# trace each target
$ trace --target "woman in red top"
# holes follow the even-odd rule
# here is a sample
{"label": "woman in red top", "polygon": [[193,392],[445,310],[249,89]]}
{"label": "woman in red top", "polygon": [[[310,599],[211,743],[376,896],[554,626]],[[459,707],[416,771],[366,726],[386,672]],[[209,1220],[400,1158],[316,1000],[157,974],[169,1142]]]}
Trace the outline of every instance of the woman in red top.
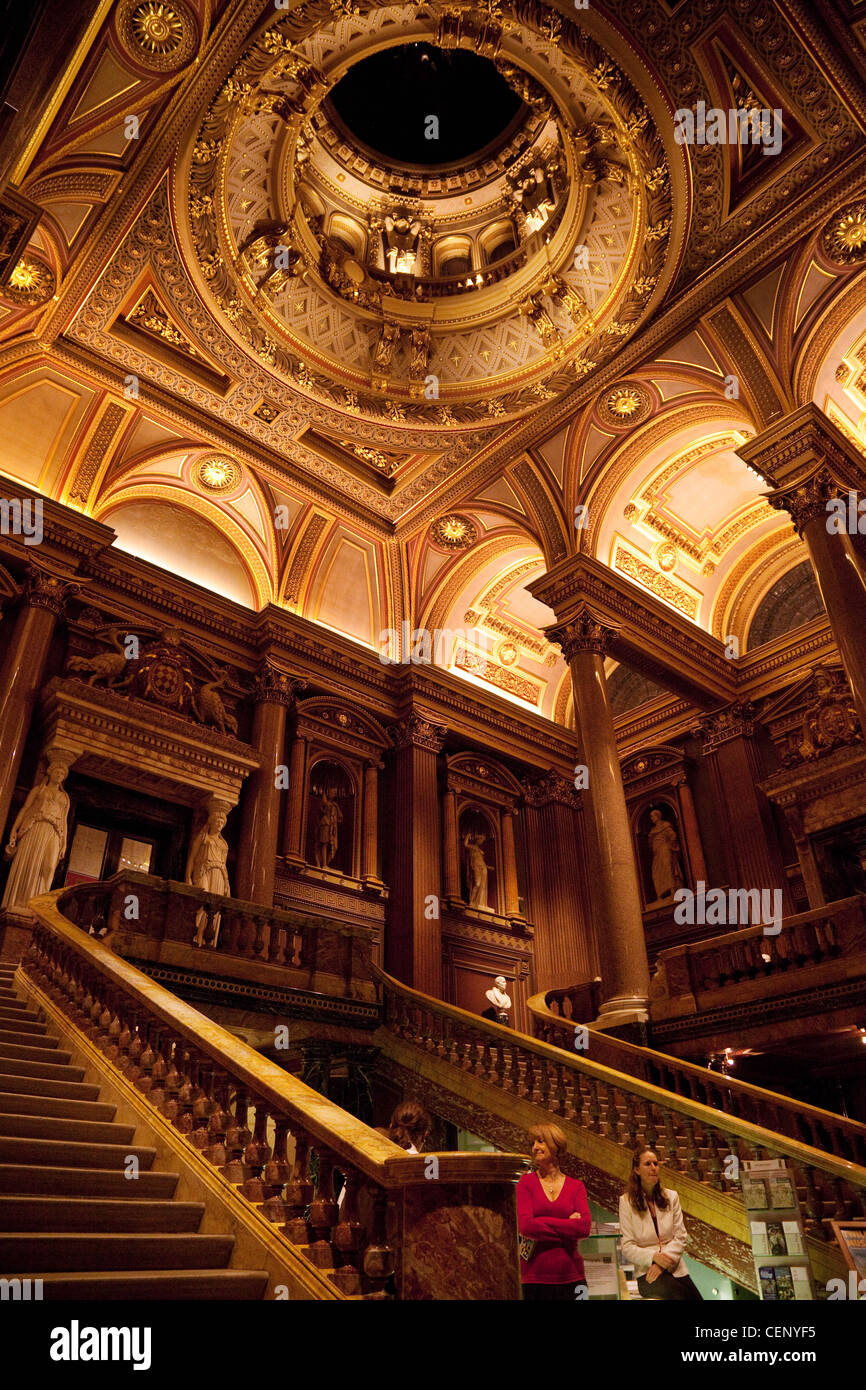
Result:
{"label": "woman in red top", "polygon": [[517,1184],[518,1231],[521,1238],[521,1270],[524,1300],[573,1300],[578,1297],[586,1297],[583,1262],[577,1250],[577,1242],[589,1234],[591,1221],[584,1183],[561,1172],[560,1160],[567,1150],[566,1136],[557,1125],[541,1124],[529,1130],[534,1172],[522,1175]]}

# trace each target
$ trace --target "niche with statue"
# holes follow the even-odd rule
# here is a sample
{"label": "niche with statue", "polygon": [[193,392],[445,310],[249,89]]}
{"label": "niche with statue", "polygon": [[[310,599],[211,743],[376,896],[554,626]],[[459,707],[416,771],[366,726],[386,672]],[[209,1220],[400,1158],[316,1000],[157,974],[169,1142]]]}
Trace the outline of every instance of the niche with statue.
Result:
{"label": "niche with statue", "polygon": [[351,876],[354,872],[355,810],[355,789],[352,779],[344,767],[336,761],[320,760],[311,769],[308,801],[306,858],[308,863],[318,868]]}
{"label": "niche with statue", "polygon": [[657,799],[646,805],[637,817],[637,846],[645,908],[649,910],[673,904],[674,892],[686,884],[683,848],[679,817],[672,803],[665,799]]}
{"label": "niche with statue", "polygon": [[477,809],[467,809],[461,814],[459,822],[459,839],[461,851],[461,876],[464,899],[470,907],[485,910],[498,911],[497,865],[495,828],[485,813]]}

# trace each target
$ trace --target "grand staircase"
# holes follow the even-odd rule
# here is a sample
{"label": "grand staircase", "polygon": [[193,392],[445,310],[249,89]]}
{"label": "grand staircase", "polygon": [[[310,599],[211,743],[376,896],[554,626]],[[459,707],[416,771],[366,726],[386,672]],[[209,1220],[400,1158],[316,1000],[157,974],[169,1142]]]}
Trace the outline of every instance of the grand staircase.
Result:
{"label": "grand staircase", "polygon": [[173,1200],[179,1175],[154,1169],[156,1148],[136,1142],[134,1126],[115,1123],[116,1106],[99,1101],[99,1087],[83,1082],[84,1070],[70,1064],[70,1055],[14,988],[14,967],[0,967],[0,1270],[6,1279],[29,1279],[31,1295],[39,1279],[45,1299],[262,1299],[268,1283],[268,1272],[228,1268],[235,1242],[233,1234],[199,1234],[205,1203]]}

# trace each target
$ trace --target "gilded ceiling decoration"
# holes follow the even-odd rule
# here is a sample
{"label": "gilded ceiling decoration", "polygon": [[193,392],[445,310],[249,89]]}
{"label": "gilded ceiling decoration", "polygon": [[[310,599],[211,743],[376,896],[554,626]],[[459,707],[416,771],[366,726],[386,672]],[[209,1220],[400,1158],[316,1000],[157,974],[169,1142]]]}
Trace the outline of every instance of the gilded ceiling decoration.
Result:
{"label": "gilded ceiling decoration", "polygon": [[438,519],[430,528],[430,536],[434,543],[448,550],[466,550],[474,544],[478,536],[478,529],[469,518],[456,514],[449,514]]}
{"label": "gilded ceiling decoration", "polygon": [[822,247],[830,259],[841,264],[854,264],[866,261],[866,201],[860,200],[837,213],[826,226],[822,235]]}
{"label": "gilded ceiling decoration", "polygon": [[[414,425],[487,419],[513,414],[556,396],[629,337],[665,278],[669,278],[670,182],[663,146],[645,105],[615,63],[571,20],[562,21],[552,44],[549,11],[533,3],[521,7],[519,20],[506,5],[487,19],[470,10],[394,7],[335,22],[277,15],[259,35],[216,96],[182,165],[191,235],[204,289],[232,336],[285,383],[326,401],[350,392],[360,414]],[[400,37],[406,44],[429,42],[442,51],[470,46],[499,72],[523,103],[518,132],[493,156],[441,179],[411,167],[388,176],[342,125],[336,132],[326,99],[345,69]]]}
{"label": "gilded ceiling decoration", "polygon": [[214,455],[201,460],[195,467],[194,474],[196,481],[207,490],[215,492],[229,491],[238,485],[241,476],[240,469],[231,459],[221,455]]}
{"label": "gilded ceiling decoration", "polygon": [[631,428],[640,423],[651,413],[653,406],[652,396],[646,388],[635,382],[625,382],[612,388],[602,396],[597,406],[598,413],[603,422],[618,429]]}
{"label": "gilded ceiling decoration", "polygon": [[3,298],[17,305],[37,306],[43,304],[52,297],[56,289],[56,279],[54,273],[46,263],[27,254],[14,267],[2,292]]}
{"label": "gilded ceiling decoration", "polygon": [[197,25],[190,9],[180,0],[121,0],[116,13],[117,34],[122,47],[135,63],[158,72],[171,73],[188,63],[194,54],[197,41]]}

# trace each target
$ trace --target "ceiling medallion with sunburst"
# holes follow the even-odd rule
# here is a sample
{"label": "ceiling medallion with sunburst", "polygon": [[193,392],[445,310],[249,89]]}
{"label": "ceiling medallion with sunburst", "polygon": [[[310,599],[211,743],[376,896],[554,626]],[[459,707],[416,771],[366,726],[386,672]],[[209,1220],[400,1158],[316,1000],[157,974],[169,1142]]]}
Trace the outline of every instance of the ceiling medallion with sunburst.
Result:
{"label": "ceiling medallion with sunburst", "polygon": [[140,65],[160,71],[176,70],[192,58],[196,44],[196,25],[192,14],[180,0],[124,0],[117,12],[117,28],[121,43],[131,57]]}
{"label": "ceiling medallion with sunburst", "polygon": [[56,287],[56,278],[50,267],[42,261],[25,255],[15,266],[2,293],[4,298],[18,305],[36,306],[46,302],[54,294]]}
{"label": "ceiling medallion with sunburst", "polygon": [[636,382],[625,382],[612,388],[602,396],[598,404],[598,414],[604,422],[617,428],[631,427],[642,422],[652,411],[652,399],[646,388]]}
{"label": "ceiling medallion with sunburst", "polygon": [[822,243],[825,253],[834,261],[846,264],[857,263],[866,259],[866,201],[862,201],[848,206],[835,215],[827,225],[822,234]]}
{"label": "ceiling medallion with sunburst", "polygon": [[207,490],[220,492],[227,491],[236,486],[240,479],[240,471],[238,467],[232,460],[220,455],[209,457],[203,460],[196,466],[195,475],[196,481]]}
{"label": "ceiling medallion with sunburst", "polygon": [[470,519],[458,514],[449,514],[436,520],[430,528],[430,537],[437,545],[450,550],[468,549],[477,539],[477,528]]}

